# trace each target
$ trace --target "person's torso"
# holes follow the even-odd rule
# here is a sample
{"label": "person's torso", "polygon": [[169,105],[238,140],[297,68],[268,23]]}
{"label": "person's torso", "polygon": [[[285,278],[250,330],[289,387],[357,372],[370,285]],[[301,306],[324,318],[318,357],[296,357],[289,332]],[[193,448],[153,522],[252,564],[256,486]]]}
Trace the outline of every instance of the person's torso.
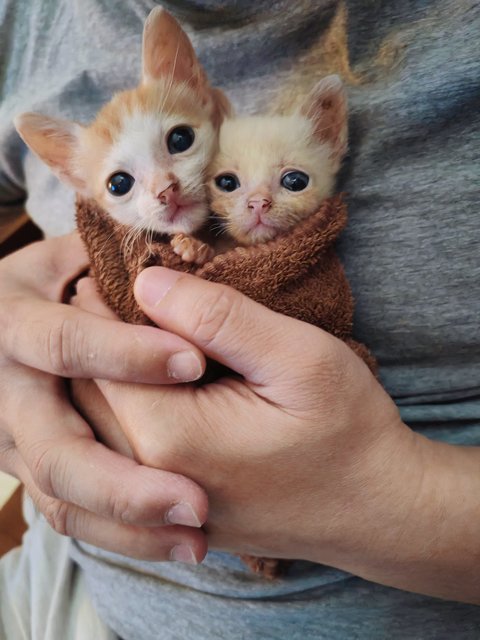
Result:
{"label": "person's torso", "polygon": [[[356,300],[355,335],[378,356],[383,384],[400,405],[405,419],[429,435],[464,444],[480,444],[480,295],[478,174],[480,125],[479,94],[480,55],[478,45],[480,10],[477,2],[442,2],[408,1],[386,3],[321,1],[317,2],[206,0],[173,0],[165,4],[185,25],[213,83],[225,90],[240,113],[252,113],[291,107],[322,75],[338,72],[346,83],[349,96],[350,152],[338,181],[349,200],[349,224],[338,245]],[[74,557],[82,567],[101,613],[123,638],[165,639],[336,638],[477,638],[480,613],[467,606],[445,603],[373,585],[326,567],[296,563],[286,578],[270,584],[248,573],[237,558],[213,552],[199,568],[133,561],[75,544]],[[34,3],[9,0],[7,9],[18,14],[7,45],[9,56],[7,77],[3,77],[0,134],[11,152],[21,144],[6,120],[16,111],[35,110],[87,123],[113,92],[136,84],[139,75],[142,23],[153,3],[149,0],[116,3],[94,0]],[[69,231],[74,225],[73,196],[28,152],[20,165],[8,164],[13,186],[29,188],[28,212],[49,235]],[[20,52],[18,42],[28,41],[26,50]]]}

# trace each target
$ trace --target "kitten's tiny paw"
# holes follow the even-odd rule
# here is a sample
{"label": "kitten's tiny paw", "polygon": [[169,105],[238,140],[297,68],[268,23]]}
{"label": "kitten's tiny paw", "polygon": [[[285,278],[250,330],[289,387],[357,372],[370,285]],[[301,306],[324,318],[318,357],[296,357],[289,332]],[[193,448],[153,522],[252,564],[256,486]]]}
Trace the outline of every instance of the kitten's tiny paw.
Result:
{"label": "kitten's tiny paw", "polygon": [[177,250],[176,250],[187,237],[184,233],[180,233],[173,236],[170,242],[170,244],[174,250],[174,252],[178,254]]}
{"label": "kitten's tiny paw", "polygon": [[184,262],[194,263],[201,266],[214,256],[214,250],[207,244],[180,233],[175,235],[170,242],[174,252],[181,257]]}
{"label": "kitten's tiny paw", "polygon": [[283,573],[284,567],[284,561],[271,558],[265,558],[246,555],[241,555],[240,557],[245,564],[255,573],[263,577],[271,580],[277,578]]}
{"label": "kitten's tiny paw", "polygon": [[180,256],[184,262],[193,262],[195,257],[196,253],[194,245],[194,240],[185,235],[180,233],[173,237],[170,243],[173,249],[174,253]]}

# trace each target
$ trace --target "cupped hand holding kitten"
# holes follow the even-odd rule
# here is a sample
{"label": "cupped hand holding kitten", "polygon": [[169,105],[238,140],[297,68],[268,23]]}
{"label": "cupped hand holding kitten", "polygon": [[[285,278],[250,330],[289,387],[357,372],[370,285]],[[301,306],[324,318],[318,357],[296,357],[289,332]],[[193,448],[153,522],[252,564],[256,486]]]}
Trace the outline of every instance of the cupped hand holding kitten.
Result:
{"label": "cupped hand holding kitten", "polygon": [[[207,528],[210,547],[249,555],[304,559],[333,566],[379,583],[438,596],[480,602],[476,572],[471,560],[478,551],[479,527],[474,517],[480,487],[478,450],[431,442],[404,426],[395,405],[365,365],[344,343],[315,327],[275,313],[227,287],[161,268],[150,268],[137,277],[136,297],[143,309],[158,325],[192,342],[207,355],[242,375],[238,378],[225,378],[201,387],[186,385],[172,387],[98,382],[113,414],[103,413],[100,433],[115,447],[115,430],[121,430],[126,448],[143,464],[187,475],[208,491],[210,505]],[[87,284],[78,299],[96,313],[110,313]],[[462,531],[462,548],[455,542]]]}
{"label": "cupped hand holding kitten", "polygon": [[[62,302],[69,282],[86,268],[88,260],[78,234],[32,244],[0,261],[0,402],[2,409],[0,425],[0,468],[21,480],[37,507],[57,531],[124,554],[150,559],[168,559],[182,552],[171,550],[182,544],[190,548],[198,561],[206,552],[205,536],[198,527],[206,519],[207,501],[205,493],[187,478],[148,468],[109,450],[97,442],[91,429],[70,404],[65,378],[106,378],[134,382],[171,383],[200,376],[205,362],[202,353],[183,339],[148,327],[131,326],[85,312]],[[185,376],[185,353],[190,353],[196,364],[196,374],[190,366],[190,376]],[[175,368],[175,354],[179,354],[184,369]]]}

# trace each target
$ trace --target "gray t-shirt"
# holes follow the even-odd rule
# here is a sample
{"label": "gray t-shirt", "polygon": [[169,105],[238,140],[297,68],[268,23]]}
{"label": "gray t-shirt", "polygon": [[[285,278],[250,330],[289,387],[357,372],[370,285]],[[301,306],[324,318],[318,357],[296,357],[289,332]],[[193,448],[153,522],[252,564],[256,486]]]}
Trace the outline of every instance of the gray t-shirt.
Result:
{"label": "gray t-shirt", "polygon": [[[348,193],[350,222],[338,245],[357,301],[355,337],[370,346],[380,362],[382,382],[398,404],[407,423],[429,436],[460,444],[480,445],[480,238],[479,193],[480,99],[480,5],[473,0],[403,0],[393,3],[269,0],[173,0],[164,3],[185,25],[214,84],[224,88],[239,111],[249,113],[289,106],[325,74],[337,71],[347,83],[350,105],[350,152],[338,184]],[[303,562],[295,563],[286,578],[269,584],[249,573],[235,556],[212,552],[197,569],[169,563],[141,563],[76,542],[71,551],[84,573],[96,606],[109,625],[125,640],[172,640],[329,639],[477,639],[480,635],[480,609],[416,595],[376,585],[334,569]],[[16,215],[25,204],[31,217],[49,234],[60,234],[73,228],[73,197],[22,144],[12,128],[13,115],[29,109],[87,122],[114,91],[134,85],[139,75],[142,22],[154,3],[150,0],[37,0],[4,0],[0,7],[1,74],[0,79],[0,221]]]}

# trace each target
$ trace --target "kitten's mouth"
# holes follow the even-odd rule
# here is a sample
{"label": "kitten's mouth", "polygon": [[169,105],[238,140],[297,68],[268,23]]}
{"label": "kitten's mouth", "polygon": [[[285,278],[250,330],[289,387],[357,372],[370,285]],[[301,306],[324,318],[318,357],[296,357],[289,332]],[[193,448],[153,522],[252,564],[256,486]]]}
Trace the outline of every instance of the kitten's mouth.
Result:
{"label": "kitten's mouth", "polygon": [[171,203],[168,207],[165,218],[167,223],[173,223],[178,215],[181,214],[182,205],[180,205],[176,203]]}
{"label": "kitten's mouth", "polygon": [[248,242],[252,244],[269,241],[273,238],[281,231],[269,221],[258,220],[251,224],[244,231],[245,238],[248,238]]}
{"label": "kitten's mouth", "polygon": [[245,230],[245,234],[252,235],[273,235],[278,232],[277,226],[272,223],[266,216],[259,215],[259,216],[251,220]]}
{"label": "kitten's mouth", "polygon": [[186,215],[199,205],[199,202],[195,201],[188,201],[190,202],[178,203],[171,203],[168,208],[166,212],[166,222],[170,224],[173,223],[182,217]]}
{"label": "kitten's mouth", "polygon": [[178,233],[192,233],[198,229],[203,223],[206,217],[205,206],[203,202],[194,200],[171,203],[163,211],[158,214],[157,224],[160,230],[167,234]]}

